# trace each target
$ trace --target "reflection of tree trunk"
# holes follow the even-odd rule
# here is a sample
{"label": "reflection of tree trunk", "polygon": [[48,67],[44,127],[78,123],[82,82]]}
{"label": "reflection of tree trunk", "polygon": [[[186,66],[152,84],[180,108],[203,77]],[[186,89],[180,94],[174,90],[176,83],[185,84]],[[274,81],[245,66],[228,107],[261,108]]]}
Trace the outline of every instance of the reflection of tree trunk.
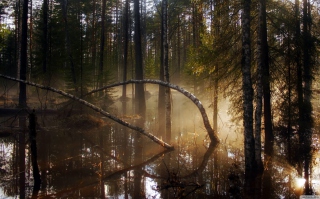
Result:
{"label": "reflection of tree trunk", "polygon": [[25,116],[21,116],[20,118],[19,116],[19,126],[22,130],[19,134],[19,186],[20,192],[19,190],[20,196],[20,198],[23,199],[25,198],[25,133],[24,129],[26,128],[26,118]]}
{"label": "reflection of tree trunk", "polygon": [[37,150],[36,135],[37,137],[36,130],[36,116],[33,110],[33,113],[29,114],[29,134],[31,153],[31,157],[33,172],[34,183],[33,192],[33,197],[37,197],[38,192],[40,189],[41,182],[40,173],[38,165],[38,157]]}
{"label": "reflection of tree trunk", "polygon": [[207,165],[210,158],[212,154],[215,150],[217,146],[217,144],[210,144],[209,148],[207,150],[204,155],[202,159],[202,161],[196,170],[195,170],[191,173],[185,176],[181,177],[182,178],[188,178],[195,177],[201,175],[203,171]]}
{"label": "reflection of tree trunk", "polygon": [[[100,153],[100,192],[101,196],[100,194],[101,199],[104,199],[105,197],[105,191],[104,180],[102,179],[104,175],[104,157],[103,159],[104,155],[102,151]],[[104,146],[103,135],[103,131],[102,131],[100,132],[99,133],[100,147],[103,147]]]}

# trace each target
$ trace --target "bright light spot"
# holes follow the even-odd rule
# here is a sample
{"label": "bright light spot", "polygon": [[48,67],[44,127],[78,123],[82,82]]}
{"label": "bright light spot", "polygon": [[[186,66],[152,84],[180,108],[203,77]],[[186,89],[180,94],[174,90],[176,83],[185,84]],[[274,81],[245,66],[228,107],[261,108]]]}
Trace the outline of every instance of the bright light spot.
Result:
{"label": "bright light spot", "polygon": [[306,179],[302,178],[297,178],[296,181],[296,185],[298,188],[302,188],[304,186]]}

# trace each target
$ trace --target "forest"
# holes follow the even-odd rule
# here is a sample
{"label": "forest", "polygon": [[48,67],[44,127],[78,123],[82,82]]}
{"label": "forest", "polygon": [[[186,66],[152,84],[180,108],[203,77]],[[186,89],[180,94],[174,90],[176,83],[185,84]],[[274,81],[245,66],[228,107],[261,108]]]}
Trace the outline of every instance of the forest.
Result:
{"label": "forest", "polygon": [[319,63],[320,27],[320,1],[309,0],[113,0],[1,0],[0,8],[0,198],[217,198],[301,198],[313,195],[320,198],[320,121],[319,117],[320,105]]}

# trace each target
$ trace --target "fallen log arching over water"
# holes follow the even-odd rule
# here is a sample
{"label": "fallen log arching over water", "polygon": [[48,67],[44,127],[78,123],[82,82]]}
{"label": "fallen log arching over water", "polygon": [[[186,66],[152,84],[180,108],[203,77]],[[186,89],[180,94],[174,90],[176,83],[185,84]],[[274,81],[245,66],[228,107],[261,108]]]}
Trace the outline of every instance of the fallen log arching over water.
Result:
{"label": "fallen log arching over water", "polygon": [[[141,127],[135,126],[126,122],[102,109],[84,100],[71,94],[65,92],[61,90],[35,83],[23,80],[0,74],[0,77],[14,81],[24,83],[27,85],[33,86],[42,89],[51,91],[59,94],[74,100],[90,108],[116,122],[122,125],[138,132],[144,135],[156,143],[168,149],[172,149],[174,147],[169,144],[163,141],[157,137],[147,132],[143,129]],[[122,85],[137,83],[143,83],[156,84],[168,87],[181,93],[191,100],[195,104],[199,110],[202,116],[204,125],[206,129],[212,144],[216,144],[220,141],[211,126],[207,115],[205,109],[199,99],[191,93],[184,89],[176,85],[166,82],[159,80],[145,79],[143,80],[130,80],[122,82],[111,84],[107,86],[97,89],[91,91],[84,95],[84,96],[88,95],[114,87]]]}
{"label": "fallen log arching over water", "polygon": [[33,86],[42,89],[51,91],[59,94],[66,97],[74,100],[90,108],[116,122],[122,125],[138,132],[144,135],[150,139],[154,142],[168,149],[172,149],[175,148],[171,145],[163,141],[157,137],[147,132],[143,129],[137,126],[132,125],[125,121],[124,121],[117,117],[90,103],[82,99],[71,94],[65,92],[61,90],[35,83],[15,78],[1,74],[0,73],[0,77],[10,80],[23,83],[27,85]]}
{"label": "fallen log arching over water", "polygon": [[219,140],[212,127],[211,126],[207,115],[205,109],[199,99],[194,95],[186,90],[176,85],[166,82],[159,80],[147,79],[143,79],[145,80],[130,80],[122,82],[111,84],[101,88],[97,89],[91,91],[84,95],[88,95],[114,87],[122,85],[130,84],[135,83],[145,83],[162,85],[163,86],[168,87],[181,93],[191,100],[197,107],[199,110],[202,116],[204,125],[207,131],[211,141],[214,144],[218,144]]}

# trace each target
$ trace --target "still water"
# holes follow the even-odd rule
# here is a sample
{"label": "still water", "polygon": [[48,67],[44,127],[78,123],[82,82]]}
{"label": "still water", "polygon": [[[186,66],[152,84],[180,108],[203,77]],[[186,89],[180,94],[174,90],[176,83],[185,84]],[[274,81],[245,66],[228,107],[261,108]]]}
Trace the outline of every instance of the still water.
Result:
{"label": "still water", "polygon": [[[47,119],[54,125],[38,128],[37,140],[38,162],[42,182],[40,191],[33,194],[33,180],[29,139],[27,135],[24,143],[20,143],[18,137],[21,132],[13,131],[12,136],[0,137],[0,198],[17,198],[21,196],[39,198],[239,198],[243,197],[243,165],[244,161],[242,148],[224,140],[216,147],[210,147],[205,133],[191,131],[176,133],[172,142],[175,147],[174,151],[168,151],[144,137],[136,137],[137,133],[127,130],[121,126],[105,120],[84,115],[63,119]],[[265,171],[258,182],[251,188],[262,195],[271,198],[299,198],[302,192],[303,179],[299,179],[295,168],[285,161],[283,147],[275,146],[276,155],[272,158],[264,156]],[[319,153],[315,153],[313,171],[313,189],[319,194]],[[19,156],[19,148],[25,146],[25,171],[20,171],[19,166],[22,160]],[[25,179],[19,179],[19,172],[24,172]],[[26,188],[22,194],[21,186]]]}

